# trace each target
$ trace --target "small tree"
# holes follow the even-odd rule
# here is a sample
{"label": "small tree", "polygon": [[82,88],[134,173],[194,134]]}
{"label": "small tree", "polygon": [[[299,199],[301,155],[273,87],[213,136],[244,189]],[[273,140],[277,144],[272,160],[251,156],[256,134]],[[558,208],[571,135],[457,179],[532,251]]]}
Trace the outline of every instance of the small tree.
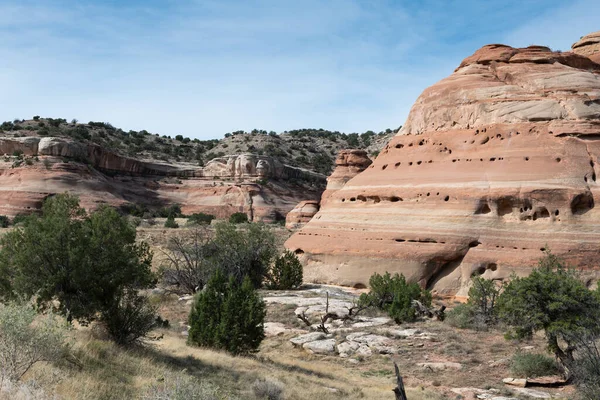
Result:
{"label": "small tree", "polygon": [[287,289],[296,289],[302,285],[303,275],[303,268],[297,256],[293,253],[286,250],[284,254],[276,259],[267,276],[267,287],[270,289],[282,290]]}
{"label": "small tree", "polygon": [[383,276],[376,273],[372,275],[369,281],[371,291],[367,294],[361,294],[359,301],[360,306],[373,306],[385,311],[396,323],[409,322],[416,320],[417,314],[413,304],[413,300],[417,300],[426,306],[431,306],[431,293],[423,289],[416,283],[408,283],[403,275],[396,274],[392,277],[387,271]]}
{"label": "small tree", "polygon": [[238,212],[232,214],[229,218],[229,222],[233,224],[249,223],[248,217],[246,213]]}
{"label": "small tree", "polygon": [[264,303],[254,288],[250,279],[246,277],[241,284],[232,276],[227,281],[222,271],[217,270],[207,285],[206,289],[198,294],[190,314],[189,321],[190,327],[188,340],[190,344],[223,349],[235,355],[248,353],[256,351],[264,337],[264,320],[266,311]]}
{"label": "small tree", "polygon": [[161,274],[163,278],[163,282],[169,285],[174,285],[180,293],[195,293],[197,290],[202,289],[214,271],[214,264],[210,258],[214,251],[210,244],[212,240],[210,233],[205,226],[197,226],[178,236],[171,237],[167,245],[167,249],[164,253],[167,259],[166,263],[161,269]]}
{"label": "small tree", "polygon": [[18,227],[1,238],[0,263],[0,275],[1,295],[5,298],[23,297],[28,298],[35,296],[41,308],[54,308],[69,320],[76,319],[84,325],[100,316],[104,319],[115,306],[115,300],[122,298],[124,292],[149,287],[154,281],[154,276],[150,270],[152,254],[147,243],[136,243],[136,229],[111,207],[101,207],[89,216],[79,205],[78,198],[65,194],[51,197],[44,203],[41,216],[33,215],[26,218],[22,227]]}
{"label": "small tree", "polygon": [[165,228],[171,228],[175,229],[179,227],[179,226],[172,215],[169,215],[164,225]]}
{"label": "small tree", "polygon": [[188,223],[191,224],[206,225],[210,225],[213,219],[215,219],[215,216],[213,215],[202,213],[194,213],[188,217]]}
{"label": "small tree", "polygon": [[12,303],[0,307],[0,378],[15,382],[19,380],[34,364],[44,361],[49,362],[57,362],[68,354],[68,346],[66,340],[67,328],[66,324],[60,322],[54,315],[38,316],[31,306]]}
{"label": "small tree", "polygon": [[[575,334],[579,335],[588,332],[597,332],[600,315],[600,303],[595,294],[586,288],[573,271],[565,267],[561,260],[548,251],[540,261],[538,267],[532,271],[528,277],[522,278],[515,277],[506,287],[504,291],[498,298],[498,308],[500,318],[513,329],[508,335],[517,338],[528,338],[538,331],[544,331],[549,349],[560,360],[567,373],[574,360],[573,355],[576,345],[572,339]],[[567,347],[560,346],[563,342]]]}

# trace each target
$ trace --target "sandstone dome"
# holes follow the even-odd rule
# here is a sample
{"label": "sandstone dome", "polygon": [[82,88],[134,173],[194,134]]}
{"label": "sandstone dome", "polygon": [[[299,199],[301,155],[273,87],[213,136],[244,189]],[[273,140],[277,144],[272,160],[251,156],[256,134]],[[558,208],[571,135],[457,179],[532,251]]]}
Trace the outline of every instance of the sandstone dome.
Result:
{"label": "sandstone dome", "polygon": [[485,46],[463,61],[453,74],[428,88],[419,96],[402,128],[369,167],[330,195],[312,220],[286,242],[286,247],[300,255],[305,265],[305,280],[363,287],[374,272],[398,272],[440,294],[465,295],[472,275],[503,280],[513,274],[526,275],[548,248],[579,269],[591,285],[600,275],[600,209],[594,206],[600,201],[600,187],[596,181],[600,170],[600,65],[591,46],[597,46],[598,34],[592,34],[576,44],[573,52],[555,52],[544,46],[518,48],[502,45]]}

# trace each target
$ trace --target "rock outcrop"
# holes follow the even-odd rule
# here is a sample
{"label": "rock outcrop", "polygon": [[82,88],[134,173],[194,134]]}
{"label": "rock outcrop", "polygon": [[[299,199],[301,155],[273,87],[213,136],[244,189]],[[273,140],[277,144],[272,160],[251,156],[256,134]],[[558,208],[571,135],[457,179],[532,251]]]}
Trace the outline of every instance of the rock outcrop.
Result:
{"label": "rock outcrop", "polygon": [[578,42],[572,45],[573,52],[587,57],[593,61],[600,64],[600,31],[583,36]]}
{"label": "rock outcrop", "polygon": [[349,149],[340,151],[335,162],[335,168],[332,174],[327,179],[327,187],[321,198],[321,205],[324,205],[329,197],[338,190],[342,188],[348,181],[366,169],[372,162],[365,150]]}
{"label": "rock outcrop", "polygon": [[600,253],[596,250],[600,237],[600,187],[596,182],[600,166],[600,65],[583,54],[583,48],[593,45],[593,36],[574,45],[575,52],[554,52],[545,47],[514,48],[502,45],[485,46],[463,61],[453,74],[425,90],[417,100],[400,132],[391,140],[372,165],[329,196],[319,212],[305,227],[286,242],[286,247],[298,254],[305,264],[305,280],[363,287],[374,272],[397,272],[441,294],[466,295],[472,275],[504,280],[513,273],[526,275],[548,248],[579,269],[591,285],[600,275]]}
{"label": "rock outcrop", "polygon": [[302,201],[295,207],[286,215],[286,222],[285,226],[289,229],[297,229],[303,226],[310,221],[310,220],[319,210],[319,201],[313,200],[309,200],[305,201]]}
{"label": "rock outcrop", "polygon": [[[79,195],[83,206],[91,210],[101,204],[118,205],[129,202],[144,204],[157,207],[175,203],[180,204],[184,213],[205,212],[223,219],[235,212],[246,212],[252,220],[270,222],[284,219],[286,214],[302,199],[318,199],[325,182],[325,177],[314,172],[282,164],[273,158],[246,154],[223,157],[212,160],[203,168],[185,164],[177,165],[139,160],[122,156],[93,144],[87,144],[59,137],[1,137],[0,142],[0,154],[6,154],[0,162],[0,214],[13,216],[22,213],[28,213],[40,208],[45,198],[50,195],[67,191]],[[29,158],[26,164],[19,157]]]}

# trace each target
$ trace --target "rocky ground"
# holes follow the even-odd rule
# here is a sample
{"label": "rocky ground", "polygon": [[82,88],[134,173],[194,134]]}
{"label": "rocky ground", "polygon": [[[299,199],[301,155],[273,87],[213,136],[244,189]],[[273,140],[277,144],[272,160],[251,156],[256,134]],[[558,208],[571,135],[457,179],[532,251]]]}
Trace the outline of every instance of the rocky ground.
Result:
{"label": "rocky ground", "polygon": [[[263,296],[268,308],[265,339],[258,354],[263,361],[279,357],[294,365],[305,361],[324,370],[333,369],[343,371],[344,379],[354,379],[344,375],[358,376],[368,382],[363,390],[364,398],[393,398],[392,389],[395,382],[393,362],[397,363],[411,394],[422,392],[418,398],[429,399],[493,399],[498,400],[544,398],[572,398],[572,388],[545,388],[526,385],[524,380],[516,380],[508,385],[502,381],[511,376],[509,366],[511,356],[518,351],[544,352],[543,338],[538,337],[528,342],[513,342],[505,340],[501,331],[480,332],[456,329],[443,322],[426,320],[410,324],[397,325],[385,315],[373,312],[346,319],[362,290],[320,285],[309,285],[298,291],[264,291]],[[185,296],[171,301],[162,311],[167,317],[178,321],[175,325],[183,342],[187,334],[186,316],[192,301],[192,296]],[[340,318],[326,321],[326,334],[317,328],[329,302],[328,311]],[[301,320],[298,315],[305,317],[311,326]],[[381,397],[382,393],[389,393],[388,397]]]}

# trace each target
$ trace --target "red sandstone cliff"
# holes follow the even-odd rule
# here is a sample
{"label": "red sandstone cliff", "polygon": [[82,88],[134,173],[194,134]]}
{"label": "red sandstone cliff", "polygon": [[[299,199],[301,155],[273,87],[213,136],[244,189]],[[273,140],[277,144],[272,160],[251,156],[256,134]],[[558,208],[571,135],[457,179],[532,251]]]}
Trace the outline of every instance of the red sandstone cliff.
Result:
{"label": "red sandstone cliff", "polygon": [[512,273],[527,274],[547,247],[574,266],[581,267],[590,281],[599,278],[600,211],[595,206],[600,200],[600,186],[596,183],[600,150],[600,65],[596,63],[597,34],[593,34],[574,45],[574,52],[553,52],[546,47],[536,46],[520,49],[502,45],[485,46],[463,61],[453,74],[425,90],[415,103],[403,128],[388,144],[372,165],[330,196],[319,212],[303,229],[288,240],[286,247],[300,254],[305,265],[305,280],[347,285],[366,285],[372,272],[399,272],[427,287],[444,294],[464,294],[472,276],[478,274],[487,278],[504,279]]}

